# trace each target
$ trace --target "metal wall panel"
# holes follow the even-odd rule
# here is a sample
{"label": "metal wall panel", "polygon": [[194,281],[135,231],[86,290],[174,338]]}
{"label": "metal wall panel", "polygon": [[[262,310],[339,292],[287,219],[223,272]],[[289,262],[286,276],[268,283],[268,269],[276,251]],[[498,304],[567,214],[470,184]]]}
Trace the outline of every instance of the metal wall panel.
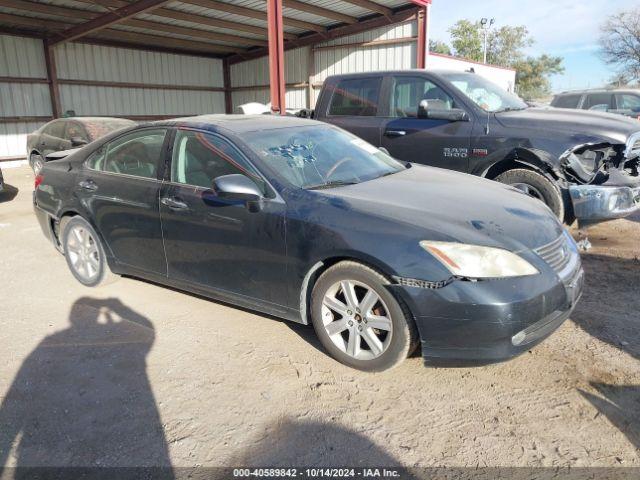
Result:
{"label": "metal wall panel", "polygon": [[408,23],[380,28],[350,36],[345,37],[321,44],[319,47],[345,45],[341,48],[319,49],[315,51],[315,69],[314,82],[322,82],[330,75],[393,69],[407,69],[416,68],[417,56],[417,45],[415,41],[408,40],[402,43],[383,45],[361,46],[346,46],[350,44],[382,40],[409,39],[417,34],[416,22],[408,22]]}
{"label": "metal wall panel", "polygon": [[[417,23],[414,21],[401,24],[383,27],[319,44],[314,51],[312,83],[322,83],[328,75],[392,69],[407,69],[416,68],[417,54],[417,43],[411,38],[417,36]],[[231,83],[233,87],[243,87],[269,85],[268,57],[261,58],[236,64],[231,67]],[[309,47],[287,50],[285,58],[285,78],[287,83],[302,83],[308,81]],[[235,111],[240,104],[251,102],[269,103],[269,91],[265,89],[233,92],[232,103]],[[303,88],[295,88],[287,87],[287,108],[309,108],[307,91]],[[383,40],[395,40],[408,39],[407,41],[395,44],[364,46],[347,46],[353,44]],[[315,102],[320,89],[315,87],[312,108]],[[323,6],[330,6],[338,0],[328,0]],[[333,48],[320,48],[329,46]]]}
{"label": "metal wall panel", "polygon": [[[267,56],[235,64],[231,66],[231,83],[232,87],[262,86],[269,84],[269,61]],[[309,55],[309,47],[300,48],[289,50],[285,52],[285,83],[297,83],[306,82],[307,78]]]}
{"label": "metal wall panel", "polygon": [[0,76],[26,77],[43,78],[47,77],[44,59],[44,53],[42,41],[39,39],[28,38],[5,35],[0,35]]}
{"label": "metal wall panel", "polygon": [[102,87],[75,85],[61,85],[60,90],[62,107],[63,111],[73,110],[77,116],[91,116],[164,115],[175,116],[191,114],[224,113],[224,92],[195,91]]}
{"label": "metal wall panel", "polygon": [[[47,77],[42,40],[6,35],[0,35],[0,76],[43,79]],[[0,117],[50,116],[52,113],[48,85],[40,83],[13,83],[1,82],[0,87]],[[42,123],[32,122],[0,122],[0,157],[16,157],[25,155],[26,141],[27,134],[40,127]]]}
{"label": "metal wall panel", "polygon": [[22,122],[20,123],[0,123],[0,158],[5,157],[22,157],[26,158],[26,138],[28,134],[34,131],[44,124],[36,122]]}
{"label": "metal wall panel", "polygon": [[122,82],[219,87],[223,87],[223,77],[222,60],[216,59],[145,51],[75,43],[66,43],[55,48],[58,77],[62,79],[91,80]]}

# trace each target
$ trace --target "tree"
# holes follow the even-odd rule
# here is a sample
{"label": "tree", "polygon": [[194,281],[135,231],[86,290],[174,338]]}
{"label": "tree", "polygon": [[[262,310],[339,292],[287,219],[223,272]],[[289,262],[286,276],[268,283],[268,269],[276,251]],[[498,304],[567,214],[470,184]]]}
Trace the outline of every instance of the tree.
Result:
{"label": "tree", "polygon": [[554,74],[562,73],[564,69],[562,66],[562,58],[558,57],[552,57],[545,54],[538,57],[528,57],[511,65],[516,71],[516,88],[518,95],[527,100],[538,98],[550,94],[551,88],[548,76]]}
{"label": "tree", "polygon": [[601,27],[600,45],[603,57],[608,64],[617,66],[621,77],[632,80],[640,80],[640,8],[636,8],[628,11],[624,11],[610,16]]}
{"label": "tree", "polygon": [[[563,73],[562,58],[543,55],[537,57],[525,56],[524,50],[534,43],[525,26],[503,26],[489,32],[487,38],[487,63],[516,69],[516,89],[523,98],[530,99],[550,94],[550,84],[548,78],[551,74]],[[469,60],[481,62],[483,58],[484,33],[480,22],[474,22],[464,19],[455,23],[449,30],[455,55]]]}
{"label": "tree", "polygon": [[452,51],[449,45],[443,41],[437,40],[429,40],[429,51],[432,53],[448,55],[452,55]]}
{"label": "tree", "polygon": [[[533,42],[525,26],[503,26],[498,29],[491,30],[487,36],[487,63],[503,66],[509,66],[523,58],[522,50],[532,45]],[[449,30],[456,55],[474,61],[483,61],[484,33],[480,21],[474,22],[465,19],[457,21]]]}

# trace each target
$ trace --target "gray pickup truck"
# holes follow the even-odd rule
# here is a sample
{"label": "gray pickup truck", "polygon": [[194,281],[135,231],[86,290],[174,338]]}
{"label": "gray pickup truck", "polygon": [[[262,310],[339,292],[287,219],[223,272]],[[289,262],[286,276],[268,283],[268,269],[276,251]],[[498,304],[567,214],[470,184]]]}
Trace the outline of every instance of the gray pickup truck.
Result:
{"label": "gray pickup truck", "polygon": [[576,218],[583,225],[626,216],[640,209],[640,122],[614,114],[550,108],[531,108],[519,98],[472,72],[411,70],[378,72],[332,76],[325,81],[313,115],[315,119],[333,124],[349,131],[374,145],[388,150],[392,156],[401,160],[461,171],[506,183],[545,202],[560,219],[571,225]]}

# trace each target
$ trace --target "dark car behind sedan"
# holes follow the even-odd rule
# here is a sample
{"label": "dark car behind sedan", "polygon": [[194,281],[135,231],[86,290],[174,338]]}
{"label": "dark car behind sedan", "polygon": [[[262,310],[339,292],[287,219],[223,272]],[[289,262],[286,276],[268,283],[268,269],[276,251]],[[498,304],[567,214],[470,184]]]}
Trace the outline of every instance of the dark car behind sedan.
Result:
{"label": "dark car behind sedan", "polygon": [[113,134],[62,159],[47,163],[36,179],[35,210],[44,233],[63,251],[72,274],[84,285],[95,286],[111,273],[133,275],[312,326],[327,351],[342,363],[365,370],[382,370],[398,364],[421,343],[423,357],[432,360],[493,362],[517,355],[544,339],[570,315],[581,293],[583,273],[577,248],[554,214],[543,204],[513,188],[473,176],[396,161],[378,149],[335,126],[292,117],[252,116],[203,116],[148,124]]}
{"label": "dark car behind sedan", "polygon": [[627,89],[620,88],[616,89],[595,89],[563,92],[555,95],[550,105],[556,108],[577,109],[613,113],[627,116],[635,119],[640,120],[640,89]]}
{"label": "dark car behind sedan", "polygon": [[71,117],[54,120],[44,125],[27,137],[27,157],[30,165],[36,174],[40,171],[48,155],[52,153],[80,147],[100,138],[114,131],[136,125],[133,121],[125,119],[108,117]]}

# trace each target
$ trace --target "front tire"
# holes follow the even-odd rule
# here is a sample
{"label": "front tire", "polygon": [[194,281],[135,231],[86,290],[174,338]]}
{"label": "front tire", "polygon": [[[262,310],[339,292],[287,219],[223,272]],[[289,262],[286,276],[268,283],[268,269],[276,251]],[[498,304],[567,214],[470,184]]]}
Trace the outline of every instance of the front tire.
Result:
{"label": "front tire", "polygon": [[370,268],[354,261],[343,261],[329,268],[320,276],[313,289],[311,301],[311,317],[314,328],[319,339],[330,355],[343,364],[363,371],[380,371],[389,369],[403,362],[417,346],[418,336],[413,320],[407,308],[393,296],[386,286],[390,283],[386,278]]}
{"label": "front tire", "polygon": [[99,237],[93,228],[86,220],[79,216],[74,216],[64,224],[62,234],[62,244],[68,267],[76,279],[85,286],[94,287],[105,282],[112,277],[106,258],[102,244]]}
{"label": "front tire", "polygon": [[564,203],[561,192],[555,184],[539,173],[525,169],[513,169],[503,173],[496,178],[496,181],[512,186],[533,197],[544,202],[563,223],[565,220],[565,212]]}

